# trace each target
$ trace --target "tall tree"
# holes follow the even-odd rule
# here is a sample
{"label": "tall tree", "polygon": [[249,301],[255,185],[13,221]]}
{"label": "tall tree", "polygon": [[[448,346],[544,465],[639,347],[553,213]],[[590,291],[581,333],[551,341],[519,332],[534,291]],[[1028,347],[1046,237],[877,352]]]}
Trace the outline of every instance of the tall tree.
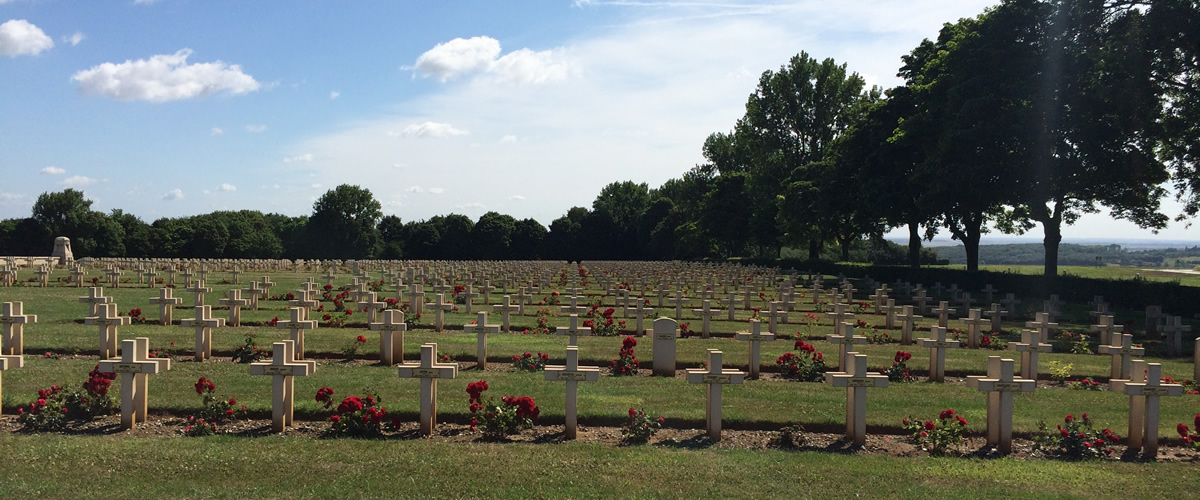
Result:
{"label": "tall tree", "polygon": [[313,208],[313,213],[307,224],[308,242],[311,256],[326,259],[359,259],[371,257],[378,241],[376,227],[382,216],[381,205],[373,196],[369,190],[358,186],[343,184],[327,192],[315,201]]}

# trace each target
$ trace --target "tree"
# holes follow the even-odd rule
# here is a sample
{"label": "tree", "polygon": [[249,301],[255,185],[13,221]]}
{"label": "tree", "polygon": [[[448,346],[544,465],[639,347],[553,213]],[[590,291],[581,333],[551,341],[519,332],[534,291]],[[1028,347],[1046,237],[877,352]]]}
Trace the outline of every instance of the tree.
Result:
{"label": "tree", "polygon": [[472,233],[475,223],[465,215],[457,214],[451,214],[444,216],[435,216],[428,220],[436,226],[440,236],[438,250],[435,256],[440,259],[465,260],[476,258],[479,250],[472,240]]}
{"label": "tree", "polygon": [[594,201],[592,213],[598,217],[607,217],[609,221],[593,223],[593,227],[611,229],[611,232],[592,234],[597,239],[596,244],[605,249],[605,254],[613,258],[631,259],[640,257],[643,253],[637,242],[638,221],[650,203],[650,192],[647,184],[643,183],[639,184],[628,181],[611,183],[605,186]]}
{"label": "tree", "polygon": [[548,234],[548,229],[534,219],[529,218],[516,221],[512,235],[510,258],[525,260],[536,260],[542,258],[544,241]]}
{"label": "tree", "polygon": [[740,256],[749,238],[749,225],[751,210],[746,190],[747,178],[745,174],[735,173],[718,176],[715,180],[709,192],[705,195],[700,223],[700,230],[713,239],[726,257]]}
{"label": "tree", "polygon": [[312,215],[307,224],[309,253],[312,257],[327,259],[361,259],[371,257],[378,241],[376,226],[382,216],[381,205],[367,189],[352,185],[343,184],[325,193],[314,203]]}
{"label": "tree", "polygon": [[516,221],[513,217],[493,211],[489,211],[481,216],[472,229],[471,238],[475,248],[475,258],[494,260],[506,259],[510,258],[512,244]]}
{"label": "tree", "polygon": [[378,226],[378,230],[380,237],[380,241],[382,248],[378,256],[383,259],[399,259],[403,257],[403,250],[406,237],[406,227],[398,216],[393,215],[383,216]]}

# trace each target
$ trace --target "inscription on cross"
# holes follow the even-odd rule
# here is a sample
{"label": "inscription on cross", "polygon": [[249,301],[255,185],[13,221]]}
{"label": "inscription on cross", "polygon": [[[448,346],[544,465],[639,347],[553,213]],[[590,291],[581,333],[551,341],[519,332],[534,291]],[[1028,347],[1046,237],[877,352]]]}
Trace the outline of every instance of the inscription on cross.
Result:
{"label": "inscription on cross", "polygon": [[859,446],[865,445],[866,431],[865,417],[866,407],[866,388],[885,388],[889,385],[887,376],[879,374],[872,374],[867,372],[867,355],[851,352],[847,356],[848,361],[844,372],[825,373],[826,382],[834,387],[846,387],[846,438]]}
{"label": "inscription on cross", "polygon": [[561,380],[566,382],[565,413],[565,439],[575,439],[577,435],[577,394],[578,382],[585,381],[599,381],[600,367],[579,367],[578,348],[570,345],[566,350],[566,359],[564,365],[549,365],[544,368],[544,379],[548,381]]}
{"label": "inscription on cross", "polygon": [[294,376],[308,376],[316,371],[316,361],[297,360],[295,356],[294,345],[291,339],[273,343],[273,355],[270,362],[260,363],[252,363],[250,367],[250,375],[265,376],[272,376],[272,431],[278,433],[294,423]]}
{"label": "inscription on cross", "polygon": [[121,427],[125,430],[134,429],[138,423],[146,421],[148,405],[148,375],[170,370],[170,358],[150,358],[148,354],[150,339],[143,337],[121,341],[121,358],[117,360],[101,360],[98,367],[100,372],[121,374]]}
{"label": "inscription on cross", "polygon": [[687,379],[690,384],[706,384],[706,424],[707,434],[710,440],[717,442],[721,440],[722,416],[722,386],[728,384],[742,384],[745,376],[743,372],[732,369],[723,369],[722,360],[722,352],[714,349],[707,349],[708,356],[706,368],[687,370]]}
{"label": "inscription on cross", "polygon": [[775,335],[771,333],[761,333],[761,321],[754,319],[750,319],[750,332],[737,332],[734,339],[741,341],[746,341],[750,343],[748,364],[749,368],[749,377],[756,380],[759,377],[760,365],[760,358],[761,342],[775,340]]}
{"label": "inscription on cross", "polygon": [[437,383],[438,379],[452,379],[456,377],[458,368],[457,364],[445,363],[436,363],[437,343],[427,343],[421,346],[421,354],[419,363],[404,363],[398,367],[398,378],[420,378],[420,385],[419,402],[420,406],[419,421],[421,432],[426,435],[432,435],[436,425]]}
{"label": "inscription on cross", "polygon": [[23,355],[23,342],[24,324],[37,323],[37,316],[23,313],[23,303],[19,301],[13,302],[3,302],[0,314],[0,355],[12,355],[19,356]]}

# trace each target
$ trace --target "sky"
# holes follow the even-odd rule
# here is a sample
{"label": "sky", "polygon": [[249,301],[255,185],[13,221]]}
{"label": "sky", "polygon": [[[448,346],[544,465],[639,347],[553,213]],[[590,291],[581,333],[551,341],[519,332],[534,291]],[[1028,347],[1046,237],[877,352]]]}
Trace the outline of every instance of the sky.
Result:
{"label": "sky", "polygon": [[[458,212],[475,219],[489,210],[548,224],[574,206],[588,207],[606,183],[629,180],[656,187],[703,161],[700,148],[708,134],[731,130],[763,70],[775,70],[802,50],[819,59],[833,58],[877,86],[895,87],[900,58],[925,38],[935,38],[941,24],[980,14],[992,0],[720,1],[563,0],[534,2],[264,1],[186,0],[0,0],[0,218],[27,217],[39,193],[82,189],[97,210],[121,209],[145,220],[242,209],[306,216],[319,195],[342,183],[368,188],[388,213],[407,221]],[[1067,238],[1155,238],[1149,231],[1097,214],[1063,231]],[[1198,239],[1182,223],[1176,223],[1156,237],[1183,240]],[[1178,205],[1167,202],[1167,214],[1178,214]]]}

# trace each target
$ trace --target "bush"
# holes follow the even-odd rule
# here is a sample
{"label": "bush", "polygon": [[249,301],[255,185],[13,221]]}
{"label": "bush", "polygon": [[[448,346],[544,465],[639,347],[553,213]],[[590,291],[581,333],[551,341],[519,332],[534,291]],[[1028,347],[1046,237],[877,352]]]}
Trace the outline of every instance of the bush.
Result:
{"label": "bush", "polygon": [[906,418],[902,420],[902,424],[913,440],[924,449],[935,454],[945,453],[959,446],[963,439],[963,434],[968,421],[951,409],[946,409],[939,414],[937,422],[929,420],[922,422],[916,419]]}
{"label": "bush", "polygon": [[612,374],[615,376],[628,375],[635,375],[638,370],[638,362],[634,353],[634,348],[637,344],[637,340],[631,336],[627,336],[623,341],[622,346],[620,350],[618,359],[611,361]]}
{"label": "bush", "polygon": [[270,352],[263,349],[257,346],[254,335],[248,333],[243,344],[235,348],[232,354],[233,361],[237,363],[251,363],[258,362],[270,356]]}
{"label": "bush", "polygon": [[906,362],[912,358],[912,354],[904,351],[897,351],[894,357],[894,361],[892,366],[880,372],[887,376],[890,382],[911,382],[916,380],[916,378],[907,367]]}
{"label": "bush", "polygon": [[815,349],[815,347],[802,340],[796,340],[794,347],[800,354],[789,352],[779,357],[776,362],[783,376],[803,381],[822,381],[827,368],[824,362],[823,354]]}
{"label": "bush", "polygon": [[662,426],[665,420],[662,416],[655,418],[651,417],[643,411],[635,408],[630,408],[627,421],[620,431],[626,441],[632,443],[646,443]]}
{"label": "bush", "polygon": [[[329,417],[330,425],[322,434],[327,437],[379,437],[382,433],[382,423],[386,413],[386,408],[380,406],[381,399],[377,393],[363,397],[352,396],[344,398],[336,407],[335,414]],[[326,387],[319,389],[315,397],[316,401],[322,403],[326,409],[333,407],[333,389]]]}
{"label": "bush", "polygon": [[[529,397],[505,396],[501,398],[501,402],[497,403],[492,399],[482,400],[482,393],[490,388],[485,380],[469,383],[466,391],[469,396],[469,410],[474,416],[471,421],[471,427],[472,433],[482,426],[482,435],[488,439],[499,440],[526,428],[532,428],[534,419],[538,417],[540,411],[533,399]],[[478,417],[483,417],[483,422],[479,421]]]}
{"label": "bush", "polygon": [[1064,419],[1064,424],[1057,424],[1057,432],[1048,432],[1045,422],[1039,422],[1038,427],[1042,433],[1035,437],[1034,451],[1041,451],[1051,456],[1075,460],[1100,458],[1112,454],[1111,444],[1119,442],[1120,438],[1108,428],[1098,431],[1093,431],[1092,422],[1087,413],[1083,413],[1080,418],[1075,418],[1073,414],[1068,414]]}
{"label": "bush", "polygon": [[548,354],[539,352],[535,355],[529,352],[525,352],[521,355],[514,355],[512,360],[517,371],[531,372],[544,371],[548,359]]}

